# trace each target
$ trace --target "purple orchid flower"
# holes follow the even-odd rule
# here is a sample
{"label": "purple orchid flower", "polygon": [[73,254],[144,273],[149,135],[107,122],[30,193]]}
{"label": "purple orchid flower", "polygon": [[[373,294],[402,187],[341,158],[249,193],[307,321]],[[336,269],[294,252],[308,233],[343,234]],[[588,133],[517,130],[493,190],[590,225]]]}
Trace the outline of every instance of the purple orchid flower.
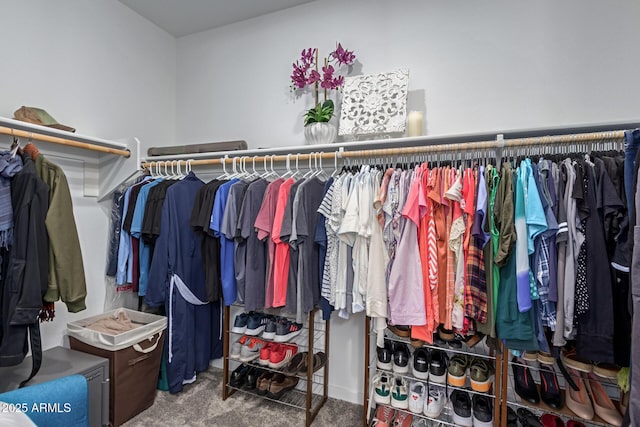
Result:
{"label": "purple orchid flower", "polygon": [[353,52],[343,48],[339,42],[336,49],[336,50],[330,53],[330,57],[337,61],[338,66],[345,65],[349,65],[353,63],[356,57]]}

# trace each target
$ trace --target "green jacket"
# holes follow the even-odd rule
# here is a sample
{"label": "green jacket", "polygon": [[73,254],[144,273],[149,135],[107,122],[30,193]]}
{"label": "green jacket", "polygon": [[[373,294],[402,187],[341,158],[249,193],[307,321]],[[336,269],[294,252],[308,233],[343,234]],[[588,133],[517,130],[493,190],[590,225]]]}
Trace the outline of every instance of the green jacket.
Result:
{"label": "green jacket", "polygon": [[60,299],[66,304],[68,311],[74,313],[86,309],[85,301],[86,295],[86,283],[81,250],[74,217],[72,201],[68,183],[65,175],[61,168],[45,159],[44,155],[40,154],[35,158],[36,174],[50,187],[49,198],[49,207],[45,221],[47,232],[49,236],[49,269],[48,288],[43,300],[47,302],[54,302]]}

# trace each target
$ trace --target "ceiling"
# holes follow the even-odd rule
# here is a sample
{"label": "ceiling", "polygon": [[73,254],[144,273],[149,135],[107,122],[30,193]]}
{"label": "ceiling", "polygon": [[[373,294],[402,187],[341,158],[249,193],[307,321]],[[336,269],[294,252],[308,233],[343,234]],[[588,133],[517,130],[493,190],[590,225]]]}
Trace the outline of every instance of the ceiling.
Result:
{"label": "ceiling", "polygon": [[122,3],[176,37],[179,37],[249,19],[309,2],[314,0],[118,0]]}

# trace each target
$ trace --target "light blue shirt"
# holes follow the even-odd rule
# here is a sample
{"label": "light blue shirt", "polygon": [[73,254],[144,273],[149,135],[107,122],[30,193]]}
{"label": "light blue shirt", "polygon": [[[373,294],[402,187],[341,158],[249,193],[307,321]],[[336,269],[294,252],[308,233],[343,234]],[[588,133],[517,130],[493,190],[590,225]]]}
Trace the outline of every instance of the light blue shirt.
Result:
{"label": "light blue shirt", "polygon": [[149,193],[150,190],[165,179],[160,178],[143,186],[140,190],[135,206],[131,228],[131,236],[140,239],[139,244],[139,277],[138,294],[143,297],[146,293],[146,290],[148,286],[148,275],[151,261],[150,257],[151,253],[150,246],[141,238],[141,234],[144,216],[144,212]]}
{"label": "light blue shirt", "polygon": [[220,186],[216,193],[210,223],[210,229],[214,231],[214,236],[220,239],[221,248],[220,253],[220,266],[223,297],[225,305],[231,305],[236,301],[237,295],[237,285],[235,275],[234,252],[234,238],[228,239],[226,235],[222,231],[222,225],[226,206],[231,186],[240,180],[234,178]]}
{"label": "light blue shirt", "polygon": [[[130,234],[126,232],[124,228],[122,227],[119,245],[116,280],[116,286],[122,286],[132,282],[132,265],[133,257],[131,249],[131,238]],[[122,221],[121,226],[125,225],[124,222],[128,208],[131,191],[131,187],[125,191],[124,199]]]}

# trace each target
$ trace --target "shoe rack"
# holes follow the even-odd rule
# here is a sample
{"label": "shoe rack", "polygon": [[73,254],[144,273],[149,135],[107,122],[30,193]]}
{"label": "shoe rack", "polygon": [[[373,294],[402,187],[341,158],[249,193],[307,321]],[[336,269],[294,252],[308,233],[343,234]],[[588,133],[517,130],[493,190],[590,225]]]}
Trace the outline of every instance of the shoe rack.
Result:
{"label": "shoe rack", "polygon": [[[560,387],[560,392],[562,399],[563,405],[560,409],[553,408],[544,403],[541,398],[539,403],[535,404],[528,401],[522,398],[515,392],[514,365],[518,365],[522,366],[522,361],[512,361],[511,358],[505,358],[505,378],[508,382],[506,389],[506,402],[508,406],[517,411],[520,408],[524,408],[539,416],[546,413],[555,415],[562,419],[565,423],[570,420],[576,420],[587,426],[609,426],[614,425],[603,419],[596,413],[591,420],[583,418],[578,414],[572,411],[567,405],[567,396],[570,386],[561,372],[557,362],[552,365],[547,365],[554,370]],[[611,378],[597,377],[597,380],[618,411],[620,408],[620,403],[617,398],[619,397],[619,390],[616,379]],[[540,361],[525,360],[526,367],[530,370],[537,388],[539,397],[542,388],[540,374]],[[592,407],[594,398],[585,390],[581,390],[585,394]],[[583,380],[583,385],[586,380],[587,373],[578,371]],[[572,368],[565,364],[565,368],[570,369]]]}
{"label": "shoe rack", "polygon": [[[567,406],[567,395],[569,386],[556,360],[552,365],[546,357],[547,366],[555,372],[562,400],[563,406],[557,409],[545,404],[540,397],[538,403],[532,403],[519,396],[515,390],[514,366],[526,367],[531,372],[539,397],[542,389],[540,373],[542,365],[539,360],[522,360],[512,361],[512,353],[502,344],[496,354],[489,351],[483,342],[470,349],[464,343],[461,349],[456,349],[445,346],[424,344],[425,348],[445,350],[450,359],[455,353],[475,357],[483,357],[495,363],[495,375],[492,390],[486,394],[494,398],[494,426],[508,426],[508,407],[516,412],[521,408],[529,411],[538,417],[547,414],[558,416],[566,425],[569,420],[577,421],[585,426],[610,426],[614,424],[602,418],[594,407],[594,398],[583,384],[582,392],[595,411],[592,419],[583,418]],[[409,373],[400,375],[390,370],[383,370],[376,367],[377,355],[375,351],[375,334],[371,328],[371,320],[367,317],[365,323],[366,332],[365,337],[364,387],[363,416],[363,427],[369,426],[375,413],[376,402],[372,401],[373,411],[369,411],[370,399],[373,399],[372,378],[377,372],[386,372],[391,375],[402,376],[407,382],[409,396],[411,392],[409,388],[411,381],[420,381],[430,386],[426,381],[414,377],[411,368],[413,357],[409,361]],[[623,414],[619,400],[620,393],[616,378],[592,375],[592,380],[597,382],[619,412]],[[425,418],[428,425],[432,422],[438,422],[442,425],[456,425],[452,420],[452,408],[449,401],[439,418],[434,419],[402,409],[394,408],[395,411],[411,413],[414,418]],[[385,339],[405,343],[410,346],[410,339],[397,336],[386,329]],[[461,388],[447,384],[446,389],[447,396],[455,389],[462,390],[470,394],[484,394],[465,387]],[[588,374],[584,371],[591,365],[587,364],[577,371],[585,383]],[[567,370],[573,368],[565,364]],[[442,388],[446,386],[433,383]]]}
{"label": "shoe rack", "polygon": [[[376,373],[385,372],[391,375],[402,376],[407,383],[407,390],[410,396],[411,391],[409,387],[412,381],[419,381],[425,384],[428,392],[429,385],[442,388],[445,392],[447,398],[453,390],[460,390],[468,393],[471,399],[474,394],[488,396],[493,400],[493,420],[501,420],[501,403],[503,387],[502,369],[503,361],[502,355],[494,353],[486,346],[484,341],[470,348],[463,343],[459,350],[446,345],[431,345],[425,343],[422,347],[433,350],[443,350],[447,355],[449,359],[456,354],[485,359],[495,366],[493,384],[489,392],[481,392],[473,390],[470,386],[470,379],[468,374],[464,388],[450,385],[448,380],[441,384],[417,378],[413,375],[411,367],[413,363],[413,357],[410,357],[409,366],[409,372],[405,374],[394,373],[393,370],[385,370],[377,367],[377,354],[374,349],[376,336],[371,327],[371,321],[368,316],[365,321],[366,332],[365,337],[364,388],[363,415],[363,427],[369,426],[375,413],[376,404],[372,399],[371,404],[373,409],[369,414],[370,398],[373,399],[371,383],[373,377]],[[393,408],[397,411],[409,413],[415,418],[422,418],[427,425],[436,422],[444,426],[457,426],[453,420],[453,410],[449,401],[447,402],[442,412],[438,418],[431,418],[423,414],[410,412],[409,410]],[[416,347],[412,347],[410,339],[398,336],[392,333],[387,328],[384,339],[404,343],[415,351]]]}
{"label": "shoe rack", "polygon": [[[328,398],[329,345],[330,331],[330,322],[322,320],[320,309],[312,310],[303,322],[303,331],[298,335],[287,342],[298,344],[298,352],[307,351],[307,371],[294,375],[299,378],[296,388],[287,391],[278,399],[259,394],[255,390],[249,390],[243,387],[235,387],[230,384],[231,372],[243,363],[267,371],[282,373],[281,369],[275,369],[258,364],[257,359],[251,362],[242,362],[229,357],[232,343],[239,339],[243,334],[234,333],[231,326],[236,314],[242,312],[244,308],[238,305],[225,306],[223,318],[223,378],[222,397],[224,401],[237,393],[247,394],[305,411],[305,425],[309,427]],[[326,364],[320,369],[313,373],[313,355],[320,350],[326,354]],[[263,313],[284,316],[278,310],[267,309]],[[262,339],[259,335],[256,337],[268,342],[273,340]],[[294,317],[283,316],[294,320]]]}

